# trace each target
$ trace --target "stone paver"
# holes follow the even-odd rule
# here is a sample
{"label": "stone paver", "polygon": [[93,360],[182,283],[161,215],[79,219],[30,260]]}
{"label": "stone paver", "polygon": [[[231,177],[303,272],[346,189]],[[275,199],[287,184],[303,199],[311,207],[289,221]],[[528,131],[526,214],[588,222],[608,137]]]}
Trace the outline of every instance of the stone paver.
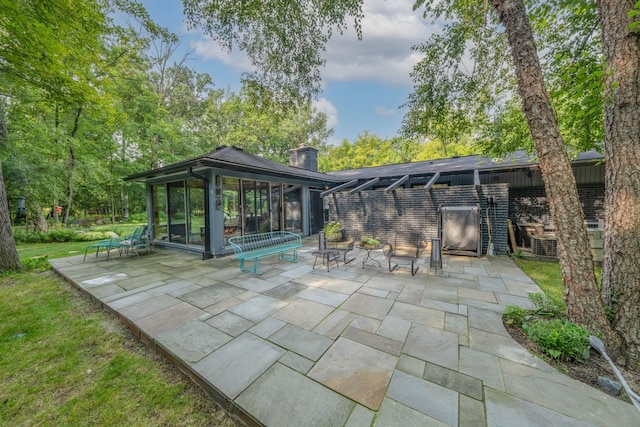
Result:
{"label": "stone paver", "polygon": [[281,364],[277,363],[237,398],[238,405],[249,413],[264,425],[285,427],[312,426],[321,426],[332,427],[344,424],[355,406],[353,402],[333,392],[305,376]]}
{"label": "stone paver", "polygon": [[169,350],[182,360],[190,364],[195,363],[230,341],[233,337],[222,332],[198,320],[192,320],[182,324],[175,328],[159,335],[157,340],[164,348]]}
{"label": "stone paver", "polygon": [[339,338],[309,373],[309,377],[373,410],[379,409],[381,403],[393,372],[397,359],[388,354],[345,338]]}
{"label": "stone paver", "polygon": [[83,264],[82,255],[50,261],[58,273],[119,315],[134,332],[184,368],[224,407],[250,425],[281,426],[457,426],[461,427],[522,426],[640,425],[640,416],[633,406],[565,376],[518,345],[503,328],[501,314],[506,305],[528,305],[527,293],[541,290],[506,257],[474,257],[443,256],[443,270],[433,273],[425,257],[415,277],[405,269],[394,272],[368,265],[363,270],[360,260],[327,270],[312,268],[317,237],[305,238],[297,263],[283,262],[274,257],[264,259],[262,276],[239,271],[237,260],[230,256],[205,261],[194,255],[161,249],[135,257],[89,257]]}
{"label": "stone paver", "polygon": [[286,351],[249,333],[245,333],[236,339],[228,343],[199,362],[193,365],[193,370],[226,395],[234,399],[246,388],[250,385],[282,356]]}

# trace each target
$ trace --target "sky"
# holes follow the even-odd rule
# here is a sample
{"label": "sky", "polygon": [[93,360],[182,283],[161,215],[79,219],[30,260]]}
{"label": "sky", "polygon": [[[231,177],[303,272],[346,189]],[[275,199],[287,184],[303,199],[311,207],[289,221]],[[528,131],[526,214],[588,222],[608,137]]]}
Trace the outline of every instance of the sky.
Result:
{"label": "sky", "polygon": [[[366,0],[364,6],[364,19],[362,23],[363,40],[358,42],[354,29],[350,29],[330,41],[325,52],[326,66],[321,70],[323,91],[314,102],[315,107],[328,116],[328,127],[335,130],[328,142],[334,145],[340,144],[347,138],[352,144],[359,135],[367,131],[384,139],[396,136],[401,127],[405,109],[400,108],[412,90],[411,71],[420,58],[419,54],[411,50],[411,46],[425,41],[432,33],[429,23],[421,19],[421,12],[412,12],[413,0]],[[192,49],[191,58],[187,65],[199,72],[206,72],[212,76],[216,88],[223,89],[228,87],[235,92],[239,92],[241,73],[250,70],[251,64],[247,57],[238,50],[226,51],[199,31],[187,30],[180,0],[141,0],[152,19],[158,24],[167,28],[181,37],[182,41],[180,56]]]}

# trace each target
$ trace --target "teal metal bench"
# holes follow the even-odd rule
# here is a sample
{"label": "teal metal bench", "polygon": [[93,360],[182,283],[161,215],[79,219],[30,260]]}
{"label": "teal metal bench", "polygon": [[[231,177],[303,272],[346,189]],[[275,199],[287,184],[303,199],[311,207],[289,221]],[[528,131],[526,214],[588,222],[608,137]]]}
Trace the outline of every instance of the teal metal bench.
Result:
{"label": "teal metal bench", "polygon": [[[254,234],[241,236],[236,236],[229,239],[229,243],[233,248],[236,258],[240,260],[240,270],[260,274],[260,259],[269,256],[277,254],[279,255],[278,259],[297,262],[297,249],[302,247],[301,237],[295,233],[283,231]],[[253,261],[253,268],[245,268],[245,260]],[[292,255],[284,255],[292,251]]]}

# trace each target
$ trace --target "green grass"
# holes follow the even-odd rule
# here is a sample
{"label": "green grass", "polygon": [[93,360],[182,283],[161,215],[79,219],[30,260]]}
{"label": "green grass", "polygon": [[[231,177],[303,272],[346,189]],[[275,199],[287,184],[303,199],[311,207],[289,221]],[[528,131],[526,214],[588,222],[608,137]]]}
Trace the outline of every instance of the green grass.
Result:
{"label": "green grass", "polygon": [[[561,271],[559,263],[555,262],[541,261],[522,259],[515,258],[514,261],[522,271],[530,277],[541,289],[545,294],[551,298],[556,298],[563,301],[564,294],[564,290]],[[599,284],[601,275],[601,268],[596,266],[596,277]]]}
{"label": "green grass", "polygon": [[[65,257],[82,254],[83,256],[87,246],[93,242],[81,242],[46,243],[17,243],[18,254],[22,262],[29,258],[34,258],[47,256],[50,259]],[[123,231],[120,236],[122,237],[132,233],[136,227],[143,224],[128,224],[119,226]],[[91,250],[87,256],[95,254],[95,250]]]}
{"label": "green grass", "polygon": [[0,425],[39,425],[48,426],[71,425],[122,425],[133,426],[166,425],[196,426],[205,425],[232,425],[208,396],[141,343],[115,318],[92,304],[51,273],[20,272],[0,276],[0,394],[2,401],[0,408]]}

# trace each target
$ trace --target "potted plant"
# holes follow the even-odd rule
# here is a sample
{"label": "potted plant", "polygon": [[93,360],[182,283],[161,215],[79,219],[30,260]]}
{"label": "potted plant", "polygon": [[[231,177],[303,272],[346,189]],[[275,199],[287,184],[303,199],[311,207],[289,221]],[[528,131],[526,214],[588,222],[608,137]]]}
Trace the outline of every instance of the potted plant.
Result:
{"label": "potted plant", "polygon": [[330,221],[332,222],[327,223],[324,230],[325,239],[329,241],[339,241],[343,240],[343,236],[344,228],[339,222],[335,221]]}
{"label": "potted plant", "polygon": [[378,237],[370,237],[372,238],[363,237],[361,240],[360,245],[361,247],[374,248],[378,247],[381,243]]}

